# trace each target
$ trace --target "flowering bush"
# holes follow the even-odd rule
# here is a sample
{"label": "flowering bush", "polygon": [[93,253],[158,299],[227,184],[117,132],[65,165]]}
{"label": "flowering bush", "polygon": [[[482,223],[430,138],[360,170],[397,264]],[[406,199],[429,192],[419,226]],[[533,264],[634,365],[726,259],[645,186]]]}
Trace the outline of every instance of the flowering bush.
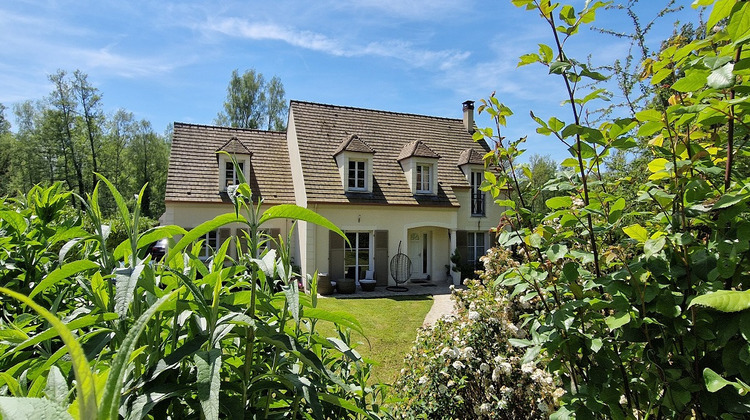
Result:
{"label": "flowering bush", "polygon": [[398,418],[451,418],[461,419],[496,418],[526,418],[545,417],[556,408],[558,399],[563,393],[543,367],[525,361],[523,349],[513,346],[510,341],[525,338],[525,334],[518,324],[519,314],[514,312],[513,307],[523,307],[529,304],[513,305],[505,294],[477,281],[467,281],[468,290],[453,290],[453,298],[456,304],[456,314],[438,321],[433,327],[420,330],[414,347],[405,359],[405,367],[394,387],[398,400],[394,410]]}

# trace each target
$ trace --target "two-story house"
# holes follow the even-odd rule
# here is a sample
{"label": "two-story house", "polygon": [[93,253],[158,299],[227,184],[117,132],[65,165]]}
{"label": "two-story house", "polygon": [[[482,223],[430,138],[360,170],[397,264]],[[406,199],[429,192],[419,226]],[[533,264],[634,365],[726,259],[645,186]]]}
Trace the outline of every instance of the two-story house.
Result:
{"label": "two-story house", "polygon": [[[389,272],[389,260],[401,249],[412,261],[412,279],[425,278],[460,281],[458,274],[446,269],[453,251],[457,249],[465,261],[476,261],[490,245],[488,231],[497,225],[502,209],[488,201],[489,197],[479,189],[484,178],[482,157],[489,149],[486,143],[473,141],[473,102],[464,102],[462,120],[296,101],[291,101],[286,133],[175,123],[166,194],[166,211],[161,222],[190,228],[217,215],[232,210],[225,193],[226,186],[237,182],[237,170],[243,171],[254,194],[266,205],[293,203],[313,210],[330,220],[346,233],[350,246],[338,236],[317,225],[301,222],[293,235],[292,254],[302,273],[327,272],[332,279],[347,277],[361,279],[367,271],[373,271],[378,285],[394,284]],[[239,233],[240,226],[230,226],[206,236],[206,252],[217,247],[225,238]],[[271,234],[288,234],[292,222],[273,219],[274,224],[266,227]],[[215,153],[223,150],[235,155],[239,164],[236,168],[225,155]]]}

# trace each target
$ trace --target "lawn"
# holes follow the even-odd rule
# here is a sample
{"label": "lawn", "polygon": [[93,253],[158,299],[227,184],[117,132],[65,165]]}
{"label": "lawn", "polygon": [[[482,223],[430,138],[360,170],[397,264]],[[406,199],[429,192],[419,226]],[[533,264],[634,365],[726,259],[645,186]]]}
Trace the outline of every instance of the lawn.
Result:
{"label": "lawn", "polygon": [[[429,296],[401,296],[397,297],[373,299],[343,299],[327,298],[318,300],[318,307],[331,311],[344,311],[355,316],[362,326],[369,342],[359,334],[354,333],[351,340],[355,343],[359,342],[355,349],[364,357],[376,362],[373,375],[370,382],[383,382],[389,384],[394,382],[403,366],[403,358],[413,345],[417,330],[422,324],[433,303],[433,298]],[[321,334],[325,336],[335,336],[336,332],[332,324],[323,322],[318,328]]]}

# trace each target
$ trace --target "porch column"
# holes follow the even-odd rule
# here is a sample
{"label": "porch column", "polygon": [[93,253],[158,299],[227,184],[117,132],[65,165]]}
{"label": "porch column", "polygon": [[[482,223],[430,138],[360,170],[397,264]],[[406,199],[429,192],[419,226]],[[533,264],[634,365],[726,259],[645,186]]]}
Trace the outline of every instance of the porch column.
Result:
{"label": "porch column", "polygon": [[[449,231],[450,242],[449,255],[453,254],[457,247],[456,238],[456,234],[457,232],[454,228]],[[457,273],[453,270],[455,266],[451,260],[450,265],[450,275],[454,286],[458,286],[460,283],[460,273]]]}

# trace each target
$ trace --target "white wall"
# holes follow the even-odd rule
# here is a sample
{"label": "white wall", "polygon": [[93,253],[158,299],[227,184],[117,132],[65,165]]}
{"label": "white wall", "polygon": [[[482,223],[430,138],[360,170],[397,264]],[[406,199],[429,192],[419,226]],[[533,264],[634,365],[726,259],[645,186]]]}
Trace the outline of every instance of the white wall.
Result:
{"label": "white wall", "polygon": [[[166,202],[166,210],[163,218],[163,224],[171,224],[180,226],[184,228],[193,228],[217,216],[227,213],[234,213],[234,208],[232,204],[203,203]],[[278,228],[286,241],[293,222],[286,219],[271,219],[260,227],[264,229]],[[238,223],[233,223],[223,227],[232,229],[232,234],[235,234],[235,230],[239,228],[246,228],[246,226]],[[295,254],[294,247],[292,247],[292,256],[297,264],[300,256]],[[269,205],[263,205],[260,211],[264,211],[270,207]],[[234,252],[234,243],[230,247],[231,252]],[[293,242],[297,242],[296,233]]]}
{"label": "white wall", "polygon": [[[421,208],[414,206],[350,205],[328,205],[320,204],[313,209],[345,231],[366,231],[389,230],[388,242],[389,258],[396,255],[400,241],[403,253],[408,253],[408,229],[426,227],[432,227],[432,250],[431,271],[436,280],[444,280],[445,264],[449,263],[450,251],[448,232],[456,227],[456,208]],[[314,271],[329,272],[329,234],[327,229],[313,224],[308,231],[308,235],[314,235],[316,239],[307,241],[309,248],[306,269],[309,274]],[[390,277],[388,282],[393,283]]]}

